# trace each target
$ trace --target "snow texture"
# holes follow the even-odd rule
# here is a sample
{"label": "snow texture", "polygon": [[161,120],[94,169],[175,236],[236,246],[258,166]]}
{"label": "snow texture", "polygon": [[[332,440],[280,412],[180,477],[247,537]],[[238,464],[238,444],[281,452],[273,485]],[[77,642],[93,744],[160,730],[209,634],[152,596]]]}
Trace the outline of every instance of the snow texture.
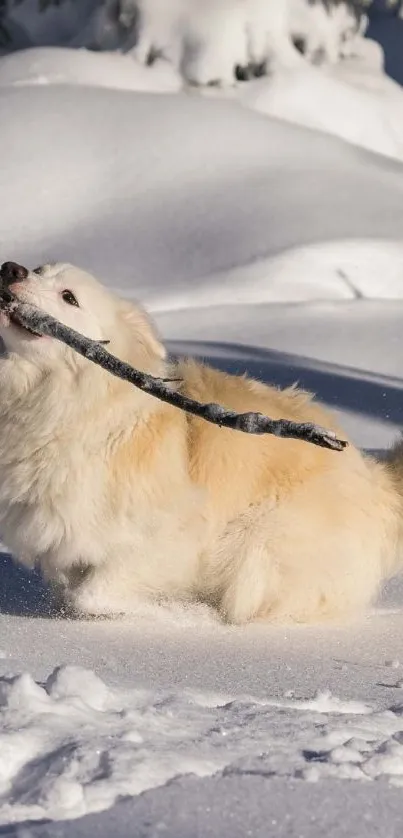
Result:
{"label": "snow texture", "polygon": [[385,778],[394,786],[403,786],[403,700],[388,711],[378,712],[363,702],[341,700],[328,692],[319,693],[310,700],[296,700],[287,693],[283,701],[257,700],[247,696],[135,688],[125,690],[108,687],[94,672],[75,666],[56,668],[42,685],[35,682],[29,674],[0,678],[0,706],[4,730],[0,759],[1,793],[0,823],[48,818],[61,820],[107,809],[121,797],[132,796],[165,784],[179,775],[212,776],[251,775],[272,776],[318,782],[326,778],[349,779],[363,782]]}
{"label": "snow texture", "polygon": [[[23,40],[23,4],[13,12],[24,45],[47,44],[0,59],[0,114],[2,258],[34,266],[50,259],[68,259],[94,271],[116,291],[143,300],[153,311],[172,353],[192,353],[230,371],[243,371],[283,386],[298,380],[336,410],[347,431],[360,446],[383,450],[403,425],[402,390],[403,245],[401,240],[403,185],[402,89],[384,76],[379,50],[368,41],[361,54],[332,66],[276,67],[270,76],[226,89],[184,90],[181,74],[165,59],[146,69],[130,55],[63,49],[91,19],[96,4],[80,2],[32,18]],[[203,605],[190,608],[146,606],[131,618],[109,621],[58,620],[40,579],[12,562],[5,548],[0,557],[0,834],[20,837],[130,836],[174,838],[264,836],[399,836],[401,831],[403,764],[403,583],[393,579],[367,618],[351,625],[287,629],[266,626],[226,627]]]}

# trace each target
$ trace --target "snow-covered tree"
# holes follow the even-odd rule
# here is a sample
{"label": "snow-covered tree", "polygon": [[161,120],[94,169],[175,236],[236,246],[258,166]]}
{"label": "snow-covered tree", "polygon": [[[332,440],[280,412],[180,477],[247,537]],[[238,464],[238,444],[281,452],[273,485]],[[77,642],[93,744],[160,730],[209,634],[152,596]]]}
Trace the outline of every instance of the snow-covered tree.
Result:
{"label": "snow-covered tree", "polygon": [[3,29],[3,39],[14,49],[33,44],[60,44],[100,49],[132,51],[135,58],[146,65],[161,57],[173,63],[188,82],[196,84],[231,84],[236,76],[244,79],[267,72],[275,65],[294,66],[305,59],[314,63],[334,63],[341,57],[352,52],[359,27],[360,11],[370,0],[258,0],[0,0],[0,19]]}

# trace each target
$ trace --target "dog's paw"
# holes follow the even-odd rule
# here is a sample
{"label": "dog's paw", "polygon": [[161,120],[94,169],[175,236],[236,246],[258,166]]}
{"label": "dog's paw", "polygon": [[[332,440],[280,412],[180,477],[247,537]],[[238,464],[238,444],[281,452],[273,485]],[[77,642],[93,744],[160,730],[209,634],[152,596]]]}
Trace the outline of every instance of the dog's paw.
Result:
{"label": "dog's paw", "polygon": [[69,591],[65,597],[65,606],[68,612],[77,617],[113,617],[120,616],[124,613],[124,609],[113,598],[103,585],[99,585],[94,581],[91,583],[86,583],[73,590]]}

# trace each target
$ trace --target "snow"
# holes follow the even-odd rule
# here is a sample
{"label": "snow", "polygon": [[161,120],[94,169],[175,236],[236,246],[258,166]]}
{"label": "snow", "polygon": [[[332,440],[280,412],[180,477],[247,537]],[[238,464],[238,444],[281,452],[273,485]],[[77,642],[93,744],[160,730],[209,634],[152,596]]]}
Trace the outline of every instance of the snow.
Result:
{"label": "snow", "polygon": [[[258,79],[234,89],[218,91],[207,88],[202,95],[238,101],[245,106],[264,114],[331,134],[368,149],[399,160],[403,160],[403,93],[401,87],[383,74],[379,55],[373,42],[364,42],[362,60],[350,60],[338,65],[321,68],[304,63],[290,68],[279,67],[267,78]],[[65,47],[40,47],[14,52],[2,58],[0,66],[0,87],[39,85],[78,85],[139,92],[177,92],[184,86],[178,71],[168,61],[157,61],[150,67],[146,67],[131,54],[122,54],[115,52],[90,52],[85,49],[73,49]]]}
{"label": "snow", "polygon": [[[50,819],[65,820],[108,809],[117,801],[116,816],[119,824],[120,797],[135,797],[147,790],[170,789],[178,776],[215,777],[218,791],[227,778],[267,777],[268,789],[279,780],[320,783],[333,779],[336,804],[339,779],[362,783],[381,780],[389,786],[400,786],[403,769],[403,698],[397,669],[385,655],[385,649],[398,648],[402,614],[376,612],[358,628],[278,630],[255,626],[231,629],[220,626],[208,613],[173,609],[162,615],[151,607],[136,618],[111,622],[53,622],[38,615],[33,621],[9,616],[3,628],[4,659],[0,670],[18,672],[28,660],[35,663],[37,683],[27,674],[0,677],[0,711],[2,723],[0,824]],[[51,671],[56,658],[66,662]],[[187,812],[186,801],[176,801]],[[204,657],[208,643],[209,661]]]}
{"label": "snow", "polygon": [[68,84],[124,90],[137,91],[173,92],[182,88],[182,81],[171,65],[159,63],[150,68],[138,63],[132,56],[111,52],[105,53],[91,52],[85,49],[54,47],[33,48],[11,53],[2,57],[0,65],[0,87],[59,84]]}
{"label": "snow", "polygon": [[[67,258],[92,269],[121,290],[131,289],[152,307],[161,299],[199,291],[212,275],[245,268],[263,284],[268,259],[297,248],[319,243],[374,238],[387,240],[384,259],[390,263],[390,240],[400,247],[402,186],[398,163],[362,153],[336,139],[245,111],[233,102],[204,99],[184,94],[168,95],[146,93],[136,96],[120,91],[57,85],[0,88],[0,115],[2,126],[2,149],[8,165],[0,173],[0,188],[8,207],[2,221],[3,240],[19,262],[40,263],[47,259]],[[360,281],[364,283],[369,259],[363,255]],[[335,278],[335,288],[347,288],[344,280]],[[313,287],[310,298],[323,294]],[[402,295],[397,281],[393,294]],[[305,208],[308,194],[310,211]]]}
{"label": "snow", "polygon": [[[402,387],[403,250],[401,228],[403,188],[401,90],[384,76],[375,52],[330,68],[278,69],[272,78],[257,80],[230,90],[197,92],[182,89],[182,81],[166,61],[145,69],[130,56],[55,48],[49,34],[49,47],[14,53],[0,60],[0,173],[2,257],[33,265],[52,259],[68,259],[92,270],[116,291],[139,298],[151,308],[172,353],[191,353],[232,371],[244,371],[284,386],[297,379],[335,409],[354,440],[363,447],[383,450],[403,426]],[[134,616],[110,621],[65,621],[52,612],[41,580],[12,562],[5,548],[1,554],[0,629],[0,833],[18,836],[128,836],[156,837],[296,835],[314,837],[400,835],[403,774],[403,581],[393,579],[365,619],[343,626],[283,628],[260,625],[227,627],[206,606],[144,606]]]}
{"label": "snow", "polygon": [[[240,96],[243,102],[261,112],[335,135],[355,144],[401,160],[403,156],[403,99],[401,87],[379,72],[370,74],[372,84],[368,84],[368,73],[357,77],[354,61],[347,70],[345,61],[344,66],[330,67],[323,69],[308,65],[303,68],[277,71],[271,79],[260,79],[247,86]],[[328,102],[333,103],[329,109]]]}
{"label": "snow", "polygon": [[282,777],[297,777],[313,782],[332,777],[364,781],[386,776],[392,785],[401,785],[403,772],[403,735],[402,704],[389,712],[377,712],[362,702],[342,701],[328,692],[319,694],[310,701],[284,701],[256,700],[249,696],[207,695],[203,692],[141,689],[119,690],[109,687],[91,671],[75,666],[66,666],[55,669],[41,686],[27,674],[0,679],[0,704],[7,733],[3,737],[0,759],[1,794],[9,800],[0,806],[0,823],[48,818],[61,820],[107,809],[120,797],[132,796],[164,784],[180,775],[211,776],[219,772],[241,774],[263,771]]}

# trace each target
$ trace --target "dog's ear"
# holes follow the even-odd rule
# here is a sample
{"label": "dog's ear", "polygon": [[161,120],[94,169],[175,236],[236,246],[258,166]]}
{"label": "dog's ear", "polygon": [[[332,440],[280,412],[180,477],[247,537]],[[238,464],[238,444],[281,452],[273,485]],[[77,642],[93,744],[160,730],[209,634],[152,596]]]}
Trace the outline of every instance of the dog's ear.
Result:
{"label": "dog's ear", "polygon": [[160,340],[155,326],[150,317],[142,307],[129,301],[124,301],[120,309],[120,319],[122,323],[132,334],[137,348],[140,346],[145,350],[146,354],[163,361],[166,357],[166,350]]}

